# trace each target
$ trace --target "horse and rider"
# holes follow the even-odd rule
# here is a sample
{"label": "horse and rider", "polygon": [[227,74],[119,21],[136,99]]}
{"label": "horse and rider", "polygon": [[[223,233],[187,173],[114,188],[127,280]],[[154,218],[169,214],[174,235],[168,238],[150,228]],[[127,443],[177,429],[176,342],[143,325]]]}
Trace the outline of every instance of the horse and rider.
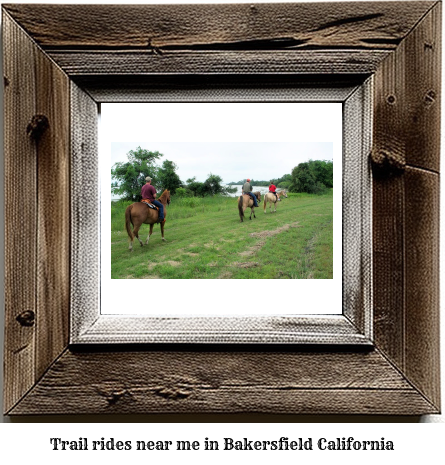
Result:
{"label": "horse and rider", "polygon": [[[267,203],[270,203],[270,212],[276,212],[276,208],[278,200],[279,201],[281,201],[280,196],[281,195],[276,192],[276,187],[273,183],[272,180],[269,186],[269,191],[264,197],[264,213],[266,213],[267,205]],[[272,205],[275,209],[272,211]]]}
{"label": "horse and rider", "polygon": [[[146,183],[141,189],[142,201],[134,203],[128,206],[125,213],[125,222],[128,235],[130,239],[129,250],[132,251],[134,238],[136,237],[142,247],[143,243],[139,238],[139,229],[142,224],[150,224],[150,229],[145,244],[147,245],[150,237],[153,231],[153,224],[160,223],[162,239],[165,242],[164,233],[164,226],[166,218],[166,206],[170,204],[170,191],[166,189],[157,200],[157,191],[151,184],[152,179],[146,176]],[[158,208],[151,208],[150,204],[151,204]],[[130,224],[133,225],[133,232],[131,229]]]}
{"label": "horse and rider", "polygon": [[148,203],[147,200],[154,205],[159,208],[159,215],[158,222],[162,222],[164,218],[164,207],[162,203],[156,200],[157,192],[155,188],[151,183],[152,178],[148,176],[145,179],[146,183],[141,190],[142,202]]}
{"label": "horse and rider", "polygon": [[252,213],[255,219],[256,217],[254,210],[255,207],[259,207],[258,203],[261,199],[261,195],[260,192],[252,192],[252,186],[249,177],[244,184],[242,188],[242,195],[239,197],[238,204],[240,219],[241,222],[243,222],[245,208],[251,208],[251,213],[249,219],[252,219]]}

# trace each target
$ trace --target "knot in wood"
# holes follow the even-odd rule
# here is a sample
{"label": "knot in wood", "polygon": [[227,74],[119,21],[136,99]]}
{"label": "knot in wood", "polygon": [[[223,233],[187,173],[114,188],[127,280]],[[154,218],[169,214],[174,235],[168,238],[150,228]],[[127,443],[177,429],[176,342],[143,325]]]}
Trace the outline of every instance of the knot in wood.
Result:
{"label": "knot in wood", "polygon": [[173,400],[184,399],[190,396],[191,392],[187,389],[183,389],[176,387],[160,387],[154,391],[156,395],[157,395],[166,399]]}
{"label": "knot in wood", "polygon": [[424,100],[426,105],[430,105],[434,103],[436,99],[436,94],[434,90],[429,90],[426,95]]}
{"label": "knot in wood", "polygon": [[35,322],[35,314],[32,310],[28,310],[21,313],[16,317],[16,321],[18,321],[22,326],[29,327],[33,326]]}
{"label": "knot in wood", "polygon": [[125,390],[119,390],[121,391],[116,391],[109,393],[106,395],[106,399],[110,406],[115,404],[123,397],[127,394],[127,391]]}
{"label": "knot in wood", "polygon": [[34,115],[31,120],[27,127],[27,133],[31,138],[35,140],[39,140],[40,138],[49,126],[49,122],[48,118],[44,115]]}
{"label": "knot in wood", "polygon": [[392,151],[385,149],[379,149],[371,152],[371,162],[374,174],[383,176],[388,175],[398,175],[403,173],[405,169],[406,163],[403,154]]}

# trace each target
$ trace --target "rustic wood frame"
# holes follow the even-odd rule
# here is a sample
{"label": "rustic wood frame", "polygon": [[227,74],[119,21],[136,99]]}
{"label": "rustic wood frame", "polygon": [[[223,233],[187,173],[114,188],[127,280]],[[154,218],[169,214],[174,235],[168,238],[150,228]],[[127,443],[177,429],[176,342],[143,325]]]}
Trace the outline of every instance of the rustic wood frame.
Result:
{"label": "rustic wood frame", "polygon": [[[171,87],[138,94],[137,98],[146,102],[218,102],[223,105],[234,100],[236,94],[245,101],[263,105],[266,112],[268,102],[341,102],[343,124],[342,161],[338,165],[342,171],[342,195],[351,201],[342,203],[342,242],[335,245],[342,251],[342,276],[337,277],[337,282],[343,281],[340,286],[341,302],[331,298],[333,308],[342,314],[311,316],[311,305],[304,309],[306,316],[293,315],[294,305],[287,304],[286,314],[275,315],[225,316],[220,317],[210,316],[204,300],[195,303],[193,311],[202,315],[176,317],[167,313],[160,316],[138,315],[107,315],[106,303],[102,297],[105,292],[98,283],[99,273],[104,283],[100,263],[100,222],[97,217],[102,200],[98,195],[98,173],[91,165],[91,160],[100,158],[95,150],[96,134],[87,141],[83,133],[83,127],[96,127],[98,118],[95,105],[86,113],[78,87],[72,88],[71,155],[71,210],[84,212],[82,218],[73,222],[71,230],[71,271],[70,344],[147,343],[218,343],[237,344],[250,343],[277,344],[282,343],[372,345],[372,248],[371,244],[372,184],[368,155],[371,149],[372,83],[371,77],[360,85],[335,88],[284,88],[274,89],[258,87],[253,89],[239,88],[196,89],[172,93]],[[90,157],[86,163],[80,148],[82,143],[88,145]],[[115,90],[113,97],[116,101],[127,100],[129,96]],[[301,288],[287,281],[287,285],[299,294]],[[85,195],[85,184],[89,186],[88,195]]]}
{"label": "rustic wood frame", "polygon": [[[65,413],[322,413],[423,414],[440,412],[438,271],[441,2],[404,2],[379,3],[286,4],[153,6],[149,5],[3,5],[3,24],[5,108],[5,367],[4,412],[10,415]],[[373,347],[341,346],[152,345],[69,346],[70,270],[70,226],[83,221],[82,210],[70,211],[70,160],[72,145],[71,111],[75,98],[87,115],[98,102],[113,100],[117,93],[132,98],[168,85],[175,89],[232,84],[241,88],[259,85],[316,87],[359,84],[372,76],[374,84],[371,163],[373,168]],[[88,156],[95,129],[84,124],[78,153],[93,171],[95,162]]]}

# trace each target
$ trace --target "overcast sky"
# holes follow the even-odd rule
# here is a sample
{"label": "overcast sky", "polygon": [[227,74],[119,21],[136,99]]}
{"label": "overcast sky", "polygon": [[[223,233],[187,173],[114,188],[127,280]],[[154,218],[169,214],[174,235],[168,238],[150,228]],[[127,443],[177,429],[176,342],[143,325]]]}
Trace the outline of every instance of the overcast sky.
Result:
{"label": "overcast sky", "polygon": [[305,103],[151,103],[138,104],[103,104],[101,111],[101,163],[105,173],[115,162],[127,162],[127,153],[140,147],[152,151],[160,151],[164,156],[158,161],[171,160],[178,166],[178,174],[183,181],[194,176],[199,181],[204,181],[210,173],[221,176],[224,182],[238,181],[242,179],[270,180],[291,172],[292,168],[304,161],[311,159],[332,160],[341,153],[342,117],[341,104]]}
{"label": "overcast sky", "polygon": [[178,167],[177,173],[183,182],[195,175],[198,181],[204,181],[210,173],[220,175],[225,183],[248,178],[256,180],[268,180],[279,177],[291,172],[293,167],[306,160],[311,159],[333,160],[333,142],[327,142],[212,142],[152,142],[136,141],[134,142],[117,142],[111,143],[111,164],[121,161],[127,161],[127,153],[139,147],[152,151],[158,151],[164,155],[160,160],[159,165],[166,159],[175,162]]}

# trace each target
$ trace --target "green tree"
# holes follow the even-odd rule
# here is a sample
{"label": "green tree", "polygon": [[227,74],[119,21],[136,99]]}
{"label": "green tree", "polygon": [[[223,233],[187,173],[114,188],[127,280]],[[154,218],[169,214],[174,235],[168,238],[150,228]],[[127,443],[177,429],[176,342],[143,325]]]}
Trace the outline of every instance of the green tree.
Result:
{"label": "green tree", "polygon": [[132,150],[127,153],[128,162],[116,162],[111,169],[111,175],[112,179],[111,190],[112,194],[119,195],[126,201],[137,201],[141,200],[141,189],[145,182],[145,178],[149,176],[156,180],[158,172],[158,168],[155,162],[164,155],[157,151],[153,152],[138,147],[135,151]]}
{"label": "green tree", "polygon": [[222,179],[220,176],[210,173],[205,181],[203,182],[196,181],[196,177],[191,178],[186,181],[187,185],[186,186],[187,190],[193,192],[193,195],[201,197],[207,196],[220,195],[225,195],[236,192],[236,188],[232,188],[227,186],[222,186]]}
{"label": "green tree", "polygon": [[327,187],[333,187],[333,162],[331,161],[309,160],[308,162],[304,162],[293,168],[291,175],[291,181],[289,187],[289,192],[302,192],[320,194],[326,191]]}
{"label": "green tree", "polygon": [[186,180],[186,186],[188,191],[192,192],[194,196],[203,196],[205,195],[204,184],[198,181],[196,181],[196,177],[194,177]]}
{"label": "green tree", "polygon": [[177,188],[181,187],[182,183],[176,171],[178,167],[173,161],[165,160],[162,165],[162,166],[158,171],[158,178],[159,186],[162,191],[165,189],[171,190],[170,191],[173,196],[176,192]]}
{"label": "green tree", "polygon": [[222,179],[220,176],[210,173],[208,177],[204,183],[205,188],[205,192],[209,195],[213,195],[225,193],[224,191],[224,187],[221,185]]}
{"label": "green tree", "polygon": [[333,187],[333,161],[319,160],[309,160],[311,170],[313,173],[317,182],[320,182],[329,188]]}

